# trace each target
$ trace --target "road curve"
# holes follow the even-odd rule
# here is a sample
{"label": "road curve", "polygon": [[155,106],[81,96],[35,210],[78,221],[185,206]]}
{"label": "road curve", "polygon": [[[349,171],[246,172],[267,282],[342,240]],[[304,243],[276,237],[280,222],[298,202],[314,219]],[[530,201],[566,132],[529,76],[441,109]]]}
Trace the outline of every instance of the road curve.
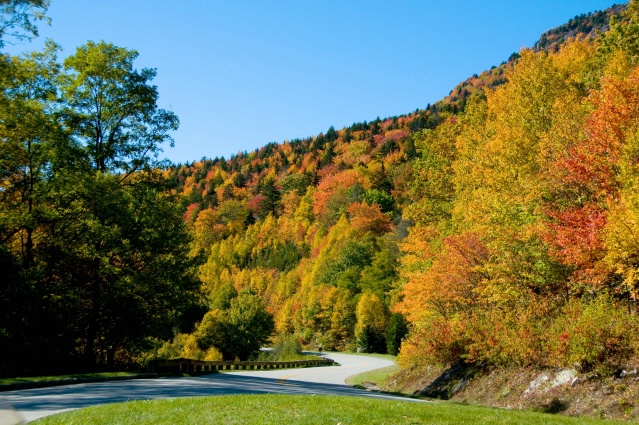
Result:
{"label": "road curve", "polygon": [[[340,366],[264,371],[242,371],[214,374],[190,378],[176,378],[142,379],[73,385],[6,392],[0,394],[0,424],[12,422],[10,416],[15,414],[28,421],[69,410],[102,404],[132,400],[200,396],[271,393],[278,394],[316,394],[373,397],[378,398],[411,400],[395,396],[355,389],[345,384],[345,379],[351,375],[392,365],[391,361],[365,356],[330,353],[324,356],[334,359]],[[13,412],[2,406],[12,406]]]}

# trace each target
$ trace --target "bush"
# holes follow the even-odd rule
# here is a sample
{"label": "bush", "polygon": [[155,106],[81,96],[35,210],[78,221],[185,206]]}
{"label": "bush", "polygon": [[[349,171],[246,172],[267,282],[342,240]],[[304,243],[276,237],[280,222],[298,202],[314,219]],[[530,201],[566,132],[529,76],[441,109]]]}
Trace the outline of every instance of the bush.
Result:
{"label": "bush", "polygon": [[159,359],[174,359],[182,357],[182,354],[189,334],[178,334],[170,341],[165,342],[162,346],[158,349],[156,357]]}
{"label": "bush", "polygon": [[246,360],[252,355],[257,354],[262,346],[267,343],[274,329],[274,322],[273,317],[266,309],[260,297],[246,291],[241,293],[230,301],[230,307],[226,310],[213,310],[206,314],[194,333],[198,346],[205,351],[213,347],[220,351],[226,360],[233,360],[237,357],[241,360]]}
{"label": "bush", "polygon": [[280,334],[275,339],[273,348],[271,352],[271,357],[272,361],[285,361],[296,360],[303,356],[302,347],[298,339],[294,335],[286,334]]}
{"label": "bush", "polygon": [[403,341],[398,359],[399,365],[406,368],[415,366],[420,367],[434,365],[449,365],[458,361],[464,353],[469,343],[465,338],[464,321],[456,318],[447,319],[440,317],[430,317],[412,327],[412,331],[407,338]]}
{"label": "bush", "polygon": [[203,360],[208,361],[221,361],[223,360],[223,356],[221,352],[215,347],[211,347],[204,352],[204,356]]}
{"label": "bush", "polygon": [[181,357],[189,359],[204,360],[205,354],[200,348],[197,341],[196,336],[192,334],[188,335]]}
{"label": "bush", "polygon": [[593,371],[605,376],[612,373],[637,352],[637,339],[639,335],[639,321],[635,315],[628,312],[628,307],[608,296],[601,296],[593,300],[587,301],[576,299],[567,304],[561,317],[554,323],[549,340],[551,347],[551,362],[558,367],[573,366],[582,371]]}
{"label": "bush", "polygon": [[464,338],[467,342],[462,358],[466,361],[487,363],[500,366],[511,365],[522,366],[526,365],[547,366],[548,356],[548,330],[557,311],[540,297],[531,296],[528,300],[514,301],[490,308],[476,309],[464,319],[465,325]]}

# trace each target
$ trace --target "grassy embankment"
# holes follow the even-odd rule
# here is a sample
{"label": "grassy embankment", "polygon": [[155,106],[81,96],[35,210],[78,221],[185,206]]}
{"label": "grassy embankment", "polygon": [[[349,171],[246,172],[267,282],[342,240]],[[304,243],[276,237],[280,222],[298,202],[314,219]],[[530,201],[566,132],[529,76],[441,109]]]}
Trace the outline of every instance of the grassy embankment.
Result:
{"label": "grassy embankment", "polygon": [[428,424],[432,425],[449,424],[471,425],[484,424],[528,424],[532,425],[575,424],[621,424],[625,422],[549,415],[535,412],[503,410],[444,402],[405,402],[353,397],[281,395],[238,395],[226,396],[166,399],[145,401],[136,401],[93,407],[64,413],[35,421],[35,425],[76,424],[113,425],[134,423],[139,425],[188,424],[328,424]]}
{"label": "grassy embankment", "polygon": [[[399,366],[396,364],[390,366],[350,376],[346,380],[346,384],[360,388],[377,388],[391,375],[399,370]],[[395,356],[388,354],[357,353],[347,353],[352,354],[373,357],[384,359],[395,362]]]}

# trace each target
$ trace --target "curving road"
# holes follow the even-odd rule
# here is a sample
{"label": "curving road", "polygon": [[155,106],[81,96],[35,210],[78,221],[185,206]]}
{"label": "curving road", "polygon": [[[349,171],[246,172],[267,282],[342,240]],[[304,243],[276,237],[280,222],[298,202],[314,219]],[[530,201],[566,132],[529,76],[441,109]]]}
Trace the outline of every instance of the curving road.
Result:
{"label": "curving road", "polygon": [[61,412],[95,405],[133,400],[197,396],[270,393],[289,394],[315,394],[357,396],[391,399],[412,400],[401,397],[355,389],[345,384],[345,379],[351,375],[392,365],[391,361],[365,356],[330,353],[323,356],[335,360],[340,366],[264,371],[242,371],[214,374],[191,378],[174,378],[144,379],[84,384],[24,390],[0,393],[0,425],[19,422],[14,418],[21,418],[28,421]]}

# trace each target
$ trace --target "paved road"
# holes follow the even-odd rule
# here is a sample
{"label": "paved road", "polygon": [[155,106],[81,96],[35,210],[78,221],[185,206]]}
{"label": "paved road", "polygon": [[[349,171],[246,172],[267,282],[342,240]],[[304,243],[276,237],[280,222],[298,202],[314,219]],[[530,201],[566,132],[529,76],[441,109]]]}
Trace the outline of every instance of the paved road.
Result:
{"label": "paved road", "polygon": [[[400,397],[355,389],[345,384],[345,379],[351,375],[392,365],[391,361],[364,356],[331,353],[324,356],[334,359],[340,366],[264,371],[243,371],[206,375],[194,378],[176,378],[144,379],[95,383],[15,391],[0,393],[0,425],[11,422],[11,415],[16,414],[28,421],[61,412],[95,405],[132,400],[195,396],[266,393],[295,394],[317,394],[372,397],[379,398],[408,400]],[[15,412],[8,411],[4,406],[12,406]]]}

